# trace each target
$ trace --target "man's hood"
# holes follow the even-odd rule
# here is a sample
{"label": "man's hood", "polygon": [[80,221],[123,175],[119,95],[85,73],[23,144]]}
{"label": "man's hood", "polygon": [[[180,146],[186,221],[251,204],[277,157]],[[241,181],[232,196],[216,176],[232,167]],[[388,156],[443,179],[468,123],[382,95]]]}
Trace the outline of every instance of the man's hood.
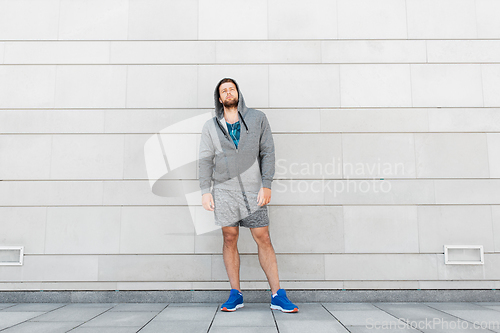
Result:
{"label": "man's hood", "polygon": [[[227,78],[222,78],[216,86],[214,93],[215,111],[216,116],[219,120],[223,117],[224,109],[223,105],[219,100],[220,97],[219,92],[219,88],[221,84],[221,82]],[[245,116],[247,109],[243,96],[239,88],[238,84],[235,80],[231,78],[234,82],[236,86],[238,94],[238,103],[237,110],[243,115],[241,116]]]}

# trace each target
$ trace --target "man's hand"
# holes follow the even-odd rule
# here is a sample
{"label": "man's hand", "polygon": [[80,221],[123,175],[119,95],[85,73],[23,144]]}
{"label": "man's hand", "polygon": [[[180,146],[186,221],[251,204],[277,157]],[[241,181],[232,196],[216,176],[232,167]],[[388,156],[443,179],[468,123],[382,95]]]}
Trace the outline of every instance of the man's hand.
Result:
{"label": "man's hand", "polygon": [[271,189],[263,187],[259,191],[257,199],[258,203],[259,206],[263,206],[269,203],[271,199]]}
{"label": "man's hand", "polygon": [[205,209],[210,211],[214,211],[214,207],[215,207],[213,198],[211,193],[206,193],[202,195],[202,205]]}

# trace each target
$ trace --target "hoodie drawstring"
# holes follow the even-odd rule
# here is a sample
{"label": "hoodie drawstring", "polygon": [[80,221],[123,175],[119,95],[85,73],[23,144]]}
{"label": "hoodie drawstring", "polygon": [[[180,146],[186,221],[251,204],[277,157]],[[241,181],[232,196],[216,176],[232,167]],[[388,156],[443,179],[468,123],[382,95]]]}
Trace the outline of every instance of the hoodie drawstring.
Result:
{"label": "hoodie drawstring", "polygon": [[249,131],[245,121],[244,120],[244,119],[239,110],[238,109],[238,113],[243,123],[246,128],[246,133],[250,132]]}

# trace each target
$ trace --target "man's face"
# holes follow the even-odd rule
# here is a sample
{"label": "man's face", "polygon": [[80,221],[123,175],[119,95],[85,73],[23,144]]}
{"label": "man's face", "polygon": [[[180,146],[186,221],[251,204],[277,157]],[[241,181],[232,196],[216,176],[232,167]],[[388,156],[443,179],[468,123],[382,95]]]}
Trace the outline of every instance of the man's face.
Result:
{"label": "man's face", "polygon": [[238,93],[235,84],[231,82],[226,82],[222,84],[221,84],[219,88],[219,92],[220,96],[219,101],[226,107],[236,107],[238,104]]}

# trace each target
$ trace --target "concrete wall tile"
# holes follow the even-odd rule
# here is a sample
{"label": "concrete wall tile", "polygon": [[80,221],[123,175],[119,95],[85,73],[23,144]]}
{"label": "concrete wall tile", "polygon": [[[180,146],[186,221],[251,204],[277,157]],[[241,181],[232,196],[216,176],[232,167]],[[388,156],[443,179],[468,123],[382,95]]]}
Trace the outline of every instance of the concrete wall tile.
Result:
{"label": "concrete wall tile", "polygon": [[428,110],[429,122],[429,132],[500,132],[500,109],[496,108],[433,108]]}
{"label": "concrete wall tile", "polygon": [[61,108],[74,108],[125,107],[127,88],[127,70],[126,66],[89,65],[87,66],[67,65],[69,66],[58,66],[57,70],[55,102],[56,107]]}
{"label": "concrete wall tile", "polygon": [[253,39],[267,39],[268,21],[268,11],[267,0],[256,0],[251,2],[239,1],[238,2],[227,0],[214,0],[210,1],[198,1],[199,14],[198,29],[198,38],[205,40],[221,40],[232,39],[236,40]]}
{"label": "concrete wall tile", "polygon": [[344,231],[345,253],[417,253],[419,246],[419,239],[417,215],[417,206],[343,206],[344,216]]}
{"label": "concrete wall tile", "polygon": [[484,273],[486,264],[490,265],[485,255],[485,265],[461,265],[445,264],[444,254],[436,254],[437,259],[439,279],[442,280],[482,280],[486,278]]}
{"label": "concrete wall tile", "polygon": [[124,159],[124,136],[119,134],[94,134],[90,135],[54,135],[52,141],[51,168],[50,179],[123,179]]}
{"label": "concrete wall tile", "polygon": [[324,132],[415,132],[426,132],[429,130],[427,110],[417,108],[413,109],[399,108],[382,108],[350,109],[321,109],[321,131]]}
{"label": "concrete wall tile", "polygon": [[108,41],[89,42],[85,41],[35,42],[23,42],[9,42],[5,43],[5,63],[8,64],[106,64],[110,62],[110,46]]}
{"label": "concrete wall tile", "polygon": [[131,254],[141,253],[142,254],[159,254],[180,253],[193,254],[195,241],[194,228],[188,207],[122,207],[120,233],[120,253]]}
{"label": "concrete wall tile", "polygon": [[376,1],[364,0],[337,0],[338,14],[338,38],[345,39],[366,39],[370,38],[379,39],[402,39],[407,38],[406,11],[405,2],[394,0],[380,0]]}
{"label": "concrete wall tile", "polygon": [[372,106],[383,107],[398,107],[411,105],[412,96],[409,64],[359,64],[357,65],[340,65],[340,98],[342,107],[368,107]]}
{"label": "concrete wall tile", "polygon": [[0,200],[4,206],[42,206],[65,205],[102,205],[103,201],[103,182],[99,181],[70,181],[66,180],[60,181],[34,181],[25,180],[19,181],[0,182]]}
{"label": "concrete wall tile", "polygon": [[500,133],[486,133],[488,150],[489,170],[489,174],[491,178],[500,178]]}
{"label": "concrete wall tile", "polygon": [[402,63],[426,62],[426,41],[410,40],[328,40],[321,42],[322,60],[323,63]]}
{"label": "concrete wall tile", "polygon": [[60,5],[59,34],[59,39],[66,40],[102,40],[127,39],[128,31],[128,16],[129,10],[128,1],[116,0],[61,0]]}
{"label": "concrete wall tile", "polygon": [[298,133],[303,132],[320,132],[320,126],[323,125],[320,118],[320,110],[314,109],[305,110],[301,109],[268,109],[264,111],[267,117],[273,132],[273,133],[288,132]]}
{"label": "concrete wall tile", "polygon": [[54,107],[54,94],[56,82],[56,66],[48,65],[50,66],[23,65],[9,66],[4,65],[0,67],[0,108],[50,108]]}
{"label": "concrete wall tile", "polygon": [[0,149],[2,152],[0,155],[0,178],[6,180],[10,179],[14,180],[29,179],[46,179],[50,178],[52,143],[52,137],[49,135],[0,135]]}
{"label": "concrete wall tile", "polygon": [[304,2],[299,0],[269,0],[268,5],[269,39],[328,39],[337,38],[337,0],[333,1],[325,0],[313,0],[308,2]]}
{"label": "concrete wall tile", "polygon": [[110,62],[121,64],[196,64],[215,63],[215,42],[211,41],[112,41],[110,44]]}
{"label": "concrete wall tile", "polygon": [[366,289],[371,290],[375,289],[380,290],[388,289],[392,290],[419,289],[419,281],[383,281],[377,280],[379,281],[345,281],[343,284],[343,288],[350,290],[353,289]]}
{"label": "concrete wall tile", "polygon": [[475,0],[475,8],[477,20],[477,38],[500,38],[500,22],[497,17],[496,13],[500,12],[500,3],[495,0]]}
{"label": "concrete wall tile", "polygon": [[4,54],[5,46],[5,42],[0,42],[0,64],[3,64],[4,62]]}
{"label": "concrete wall tile", "polygon": [[58,255],[47,255],[43,256],[37,255],[26,255],[22,268],[22,281],[97,281],[98,271],[98,257],[94,255],[82,255],[78,256]]}
{"label": "concrete wall tile", "polygon": [[415,280],[421,280],[438,279],[438,265],[435,254],[407,254],[372,254],[368,255],[350,254],[329,254],[325,255],[325,278],[335,280],[383,280],[387,281],[394,280],[404,280],[408,281]]}
{"label": "concrete wall tile", "polygon": [[70,133],[104,133],[104,111],[98,110],[45,110],[41,112],[38,110],[0,110],[0,133]]}
{"label": "concrete wall tile", "polygon": [[281,108],[284,107],[329,107],[340,106],[339,93],[339,67],[336,65],[269,65],[269,106]]}
{"label": "concrete wall tile", "polygon": [[195,66],[141,66],[129,66],[128,70],[127,87],[127,107],[140,108],[191,107],[196,107],[197,103],[196,84],[197,70]]}
{"label": "concrete wall tile", "polygon": [[187,201],[185,197],[181,196],[168,196],[172,194],[161,192],[173,188],[177,188],[177,186],[181,186],[183,182],[189,183],[188,188],[199,188],[198,184],[198,180],[160,180],[159,182],[158,189],[155,188],[155,192],[152,191],[148,180],[118,180],[116,181],[106,181],[102,184],[103,196],[102,204],[107,205],[142,205],[146,206],[155,205],[186,205]]}
{"label": "concrete wall tile", "polygon": [[211,255],[192,255],[188,256],[184,255],[106,255],[98,257],[99,266],[98,281],[155,281],[191,281],[210,280],[211,272]]}
{"label": "concrete wall tile", "polygon": [[496,40],[426,40],[427,50],[427,62],[430,63],[448,63],[452,62],[461,63],[479,63],[500,62],[500,41]]}
{"label": "concrete wall tile", "polygon": [[415,178],[415,162],[414,141],[413,134],[379,134],[342,134],[343,169],[343,178]]}
{"label": "concrete wall tile", "polygon": [[483,100],[481,84],[481,70],[480,65],[474,64],[410,64],[411,71],[412,99],[413,106],[418,107],[479,107],[483,106]]}
{"label": "concrete wall tile", "polygon": [[491,205],[492,222],[493,228],[494,247],[494,251],[496,252],[500,252],[500,205]]}
{"label": "concrete wall tile", "polygon": [[[106,133],[139,133],[137,134],[148,133],[149,135],[163,131],[172,130],[174,125],[178,133],[201,133],[202,126],[187,126],[192,125],[192,121],[198,121],[198,116],[212,112],[207,109],[119,109],[115,110],[109,109],[104,111],[105,117],[105,129]],[[179,122],[190,119],[187,125],[180,126]]]}
{"label": "concrete wall tile", "polygon": [[17,1],[0,1],[0,40],[19,40],[23,39],[28,40],[50,39],[54,40],[58,37],[59,5],[60,0],[48,0],[42,1],[21,0]]}
{"label": "concrete wall tile", "polygon": [[500,65],[490,64],[481,64],[482,86],[484,98],[484,107],[496,107],[500,106],[500,97],[498,93],[500,86]]}
{"label": "concrete wall tile", "polygon": [[184,0],[181,2],[157,0],[129,0],[128,40],[191,40],[197,39],[198,33],[198,0]]}
{"label": "concrete wall tile", "polygon": [[496,289],[497,285],[495,281],[462,281],[444,280],[442,281],[419,281],[418,284],[420,286],[416,287],[423,290],[428,289]]}
{"label": "concrete wall tile", "polygon": [[44,254],[45,235],[46,213],[47,207],[0,207],[0,219],[2,222],[2,232],[0,235],[0,243],[3,246],[24,246],[24,254]]}
{"label": "concrete wall tile", "polygon": [[119,253],[120,243],[120,207],[47,207],[47,219],[45,231],[45,241],[44,254],[108,254]]}
{"label": "concrete wall tile", "polygon": [[367,205],[382,204],[431,204],[436,202],[435,198],[433,181],[425,180],[382,179],[375,179],[355,180],[350,179],[346,180],[324,180],[324,204],[363,204]]}
{"label": "concrete wall tile", "polygon": [[[298,179],[307,179],[342,178],[342,146],[340,134],[304,134],[300,135],[292,134],[278,134],[273,136],[275,144],[275,149],[276,169],[275,178]],[[311,147],[321,142],[322,149],[318,150],[311,149]]]}
{"label": "concrete wall tile", "polygon": [[270,204],[285,205],[292,205],[296,204],[307,205],[318,205],[324,203],[324,195],[322,187],[322,180],[300,180],[274,179],[272,186],[272,198]]}
{"label": "concrete wall tile", "polygon": [[269,213],[271,222],[269,228],[274,248],[277,253],[339,253],[344,252],[344,231],[342,207],[338,206],[270,206]]}
{"label": "concrete wall tile", "polygon": [[243,64],[248,63],[252,64],[261,63],[321,63],[321,42],[317,41],[216,41],[216,63],[239,63]]}
{"label": "concrete wall tile", "polygon": [[488,166],[488,149],[486,141],[486,135],[483,133],[417,133],[415,136],[415,145],[417,172],[417,177],[422,178],[485,178],[489,177]]}
{"label": "concrete wall tile", "polygon": [[439,1],[427,0],[406,0],[408,32],[408,38],[413,39],[455,39],[459,38],[468,39],[472,39],[477,38],[476,20],[475,13],[475,5],[473,0],[443,0]]}
{"label": "concrete wall tile", "polygon": [[452,179],[448,180],[444,179],[435,179],[434,183],[436,200],[435,204],[496,204],[500,203],[500,179]]}
{"label": "concrete wall tile", "polygon": [[494,241],[492,231],[492,218],[490,206],[484,205],[453,205],[445,206],[438,205],[434,206],[418,206],[418,229],[420,253],[443,253],[444,249],[443,245],[483,245],[485,253],[494,251]]}

